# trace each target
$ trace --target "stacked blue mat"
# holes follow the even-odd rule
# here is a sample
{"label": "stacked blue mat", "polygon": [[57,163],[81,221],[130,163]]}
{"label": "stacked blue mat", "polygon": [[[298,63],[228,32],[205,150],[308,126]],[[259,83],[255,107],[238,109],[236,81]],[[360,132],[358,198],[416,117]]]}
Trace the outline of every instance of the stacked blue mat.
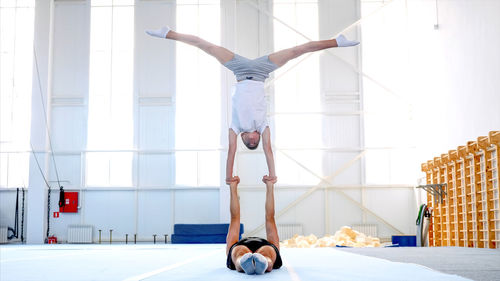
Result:
{"label": "stacked blue mat", "polygon": [[[197,243],[207,244],[210,243],[226,243],[226,238],[228,230],[229,224],[174,224],[174,234],[172,234],[171,241],[172,244],[190,243],[196,244]],[[240,226],[239,240],[241,236],[244,231],[243,223]]]}

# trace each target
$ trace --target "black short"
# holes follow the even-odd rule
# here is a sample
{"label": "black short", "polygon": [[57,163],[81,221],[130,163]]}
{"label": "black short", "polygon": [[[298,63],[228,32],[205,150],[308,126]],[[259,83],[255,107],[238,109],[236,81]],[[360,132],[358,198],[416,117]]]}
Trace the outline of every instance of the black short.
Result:
{"label": "black short", "polygon": [[267,245],[273,247],[276,253],[276,259],[273,266],[273,269],[279,269],[282,265],[282,260],[279,251],[276,246],[265,239],[257,237],[248,237],[242,239],[236,243],[232,245],[228,253],[227,260],[227,268],[234,270],[236,269],[231,257],[232,251],[235,246],[241,245],[245,246],[249,248],[251,252],[255,252],[261,247]]}

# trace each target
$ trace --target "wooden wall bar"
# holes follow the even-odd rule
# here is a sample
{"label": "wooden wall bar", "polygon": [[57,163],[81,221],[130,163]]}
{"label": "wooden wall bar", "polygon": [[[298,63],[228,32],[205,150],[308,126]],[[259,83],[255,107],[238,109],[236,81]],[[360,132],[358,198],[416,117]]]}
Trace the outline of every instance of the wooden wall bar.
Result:
{"label": "wooden wall bar", "polygon": [[489,132],[489,140],[490,146],[486,148],[486,173],[487,181],[488,207],[488,222],[489,248],[500,248],[500,208],[499,185],[499,175],[500,143],[500,132]]}
{"label": "wooden wall bar", "polygon": [[447,153],[421,164],[422,171],[426,174],[426,184],[446,184],[444,189],[446,193],[442,201],[431,193],[427,193],[427,204],[432,210],[432,217],[429,229],[429,246],[451,246],[489,248],[500,248],[500,209],[499,184],[500,131],[491,131],[488,136],[481,136],[475,141],[470,141],[464,146],[460,146],[455,150],[451,150]]}

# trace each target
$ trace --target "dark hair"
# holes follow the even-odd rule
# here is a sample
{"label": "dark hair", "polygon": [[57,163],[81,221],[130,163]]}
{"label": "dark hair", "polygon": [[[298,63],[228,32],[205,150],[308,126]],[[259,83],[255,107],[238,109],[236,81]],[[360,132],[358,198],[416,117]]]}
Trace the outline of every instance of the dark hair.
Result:
{"label": "dark hair", "polygon": [[260,142],[260,135],[259,133],[259,138],[256,145],[255,146],[251,146],[245,142],[244,138],[243,140],[243,134],[241,137],[243,142],[248,149],[253,150],[257,149]]}

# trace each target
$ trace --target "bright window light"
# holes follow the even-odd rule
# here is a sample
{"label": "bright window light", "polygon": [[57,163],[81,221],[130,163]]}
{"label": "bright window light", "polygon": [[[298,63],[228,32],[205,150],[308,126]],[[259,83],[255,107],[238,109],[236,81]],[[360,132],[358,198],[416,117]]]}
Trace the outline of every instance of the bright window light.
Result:
{"label": "bright window light", "polygon": [[132,178],[133,168],[133,152],[112,152],[116,150],[129,150],[133,148],[133,61],[134,39],[134,2],[130,0],[91,0],[90,67],[88,125],[88,138],[87,145],[89,150],[105,150],[110,152],[100,152],[88,153],[86,159],[86,184],[93,186],[133,186]]}
{"label": "bright window light", "polygon": [[[317,55],[313,55],[298,66],[289,71],[288,70],[297,60],[290,62],[275,72],[275,77],[279,77],[274,81],[275,95],[274,111],[280,113],[321,112],[321,103],[319,73],[319,60]],[[305,148],[318,147],[322,145],[322,120],[319,114],[279,114],[274,116],[275,126],[275,144],[281,148]],[[273,11],[275,16],[310,38],[318,38],[318,1],[286,0],[288,1],[274,1]],[[277,173],[282,184],[317,184],[319,180],[287,158],[278,153],[276,157]],[[274,25],[274,47],[276,51],[288,48],[308,42],[309,41],[290,28],[275,20]],[[322,154],[309,151],[307,153],[299,152],[289,152],[294,158],[304,163],[318,174],[322,174]]]}
{"label": "bright window light", "polygon": [[[417,164],[415,150],[415,127],[412,106],[411,90],[408,86],[408,78],[412,75],[409,66],[408,49],[406,36],[408,36],[405,1],[396,1],[375,14],[362,24],[362,43],[363,71],[392,91],[388,91],[369,79],[363,78],[363,101],[364,109],[367,113],[364,120],[365,146],[373,148],[367,151],[365,164],[367,184],[414,184],[418,176],[416,168]],[[369,14],[381,7],[385,3],[362,0],[361,7],[362,15]],[[421,75],[416,73],[417,77]]]}
{"label": "bright window light", "polygon": [[[195,149],[200,148],[211,149],[220,147],[220,110],[220,65],[218,61],[197,48],[181,43],[176,43],[176,94],[175,145],[177,149]],[[181,33],[193,34],[215,44],[220,44],[220,2],[215,0],[193,1],[177,1],[177,17],[176,30]],[[220,159],[219,152],[176,152],[176,185],[202,186],[215,186],[220,184]]]}
{"label": "bright window light", "polygon": [[23,151],[30,150],[30,134],[33,57],[34,21],[34,10],[35,4],[34,0],[13,1],[1,0],[0,5],[0,153],[0,187],[22,187],[28,184],[29,168],[29,153],[7,153],[5,152]]}

